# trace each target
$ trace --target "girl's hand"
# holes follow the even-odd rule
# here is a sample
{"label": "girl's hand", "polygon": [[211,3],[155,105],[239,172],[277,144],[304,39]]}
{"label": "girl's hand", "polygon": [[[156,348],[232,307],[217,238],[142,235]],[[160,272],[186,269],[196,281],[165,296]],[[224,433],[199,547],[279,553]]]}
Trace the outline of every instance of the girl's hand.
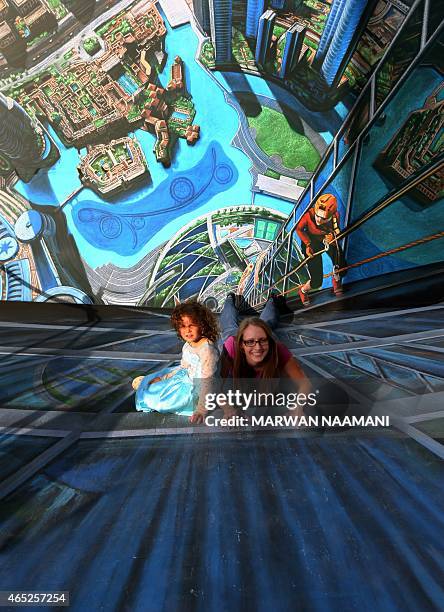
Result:
{"label": "girl's hand", "polygon": [[204,422],[207,412],[207,410],[196,410],[189,418],[190,423],[197,424],[205,423]]}
{"label": "girl's hand", "polygon": [[132,388],[135,390],[137,390],[141,383],[144,377],[142,376],[138,376],[140,377],[136,377],[132,382]]}
{"label": "girl's hand", "polygon": [[151,380],[149,384],[153,384],[161,381],[162,379],[162,377],[158,377],[160,376],[156,377]]}

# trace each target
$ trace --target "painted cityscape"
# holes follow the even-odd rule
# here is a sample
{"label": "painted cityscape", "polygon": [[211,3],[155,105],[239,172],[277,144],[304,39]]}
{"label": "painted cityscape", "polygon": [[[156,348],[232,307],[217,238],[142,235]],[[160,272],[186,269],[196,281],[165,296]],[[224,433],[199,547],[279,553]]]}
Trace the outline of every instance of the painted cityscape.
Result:
{"label": "painted cityscape", "polygon": [[[228,292],[238,289],[273,242],[301,197],[371,74],[411,7],[409,0],[332,0],[192,0],[101,0],[0,0],[0,222],[1,300],[169,306],[192,297],[208,301],[217,310]],[[435,86],[391,131],[391,143],[379,148],[371,162],[381,178],[396,186],[415,168],[439,154],[443,147],[442,88]],[[426,207],[442,196],[442,175],[437,173],[415,191],[418,202]],[[383,72],[385,88],[394,82],[396,66]],[[346,200],[333,190],[345,218]],[[304,259],[299,244],[294,245],[295,258]],[[432,67],[441,77],[443,67]]]}

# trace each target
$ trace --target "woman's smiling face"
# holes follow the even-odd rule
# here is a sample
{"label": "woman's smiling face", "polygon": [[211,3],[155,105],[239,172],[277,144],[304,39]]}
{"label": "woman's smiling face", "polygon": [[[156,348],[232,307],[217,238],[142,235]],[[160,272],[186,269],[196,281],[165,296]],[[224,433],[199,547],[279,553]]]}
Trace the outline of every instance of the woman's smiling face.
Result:
{"label": "woman's smiling face", "polygon": [[252,367],[259,367],[267,356],[269,351],[269,340],[265,330],[258,326],[254,325],[248,325],[245,329],[242,336],[241,347],[245,354],[247,363]]}

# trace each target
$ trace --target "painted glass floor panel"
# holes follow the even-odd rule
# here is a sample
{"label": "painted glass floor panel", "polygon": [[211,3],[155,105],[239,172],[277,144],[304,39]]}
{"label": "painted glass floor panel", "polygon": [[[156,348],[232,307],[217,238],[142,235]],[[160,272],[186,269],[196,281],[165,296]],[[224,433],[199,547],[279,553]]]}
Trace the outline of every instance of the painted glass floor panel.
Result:
{"label": "painted glass floor panel", "polygon": [[99,347],[103,344],[110,342],[112,336],[112,341],[123,341],[128,339],[128,332],[119,332],[113,331],[112,335],[108,330],[100,331],[96,328],[92,334],[89,330],[84,328],[77,330],[74,328],[71,330],[32,330],[29,334],[23,333],[18,334],[16,329],[8,330],[2,330],[0,338],[0,344],[3,346],[19,346],[23,348],[31,348],[37,346],[48,348],[68,348],[73,349],[92,348]]}
{"label": "painted glass floor panel", "polygon": [[[361,434],[357,436],[328,436],[305,439],[277,439],[269,436],[191,437],[80,443],[51,464],[7,499],[0,510],[3,565],[0,570],[1,589],[63,589],[71,591],[71,610],[83,612],[87,600],[89,610],[159,610],[218,611],[232,610],[288,612],[298,603],[299,609],[359,610],[366,611],[404,609],[407,600],[411,610],[438,609],[444,597],[441,576],[442,553],[436,536],[443,528],[444,499],[442,493],[443,463],[416,443],[393,435]],[[375,567],[384,568],[384,580],[369,580],[369,570]]]}
{"label": "painted glass floor panel", "polygon": [[[410,397],[414,392],[410,388],[410,378],[406,378],[409,385],[406,389],[401,386],[397,387],[390,380],[386,381],[380,377],[376,376],[371,372],[366,372],[345,363],[341,363],[340,359],[332,357],[328,355],[312,355],[304,357],[304,361],[307,365],[307,372],[310,376],[310,365],[314,365],[314,373],[319,368],[324,372],[329,374],[335,380],[343,384],[350,389],[358,392],[361,396],[366,397],[374,401],[382,399],[387,400]],[[424,392],[425,387],[424,383],[418,385],[420,392]]]}
{"label": "painted glass floor panel", "polygon": [[154,330],[127,330],[121,332],[117,329],[104,329],[103,331],[96,327],[92,329],[82,327],[78,329],[46,330],[31,329],[28,333],[22,330],[1,330],[0,345],[4,347],[15,347],[25,350],[37,347],[65,349],[99,349],[103,347],[104,350],[123,350],[127,351],[142,350],[149,352],[169,352],[180,353],[182,344],[175,334],[171,329],[166,332],[159,333]]}
{"label": "painted glass floor panel", "polygon": [[444,384],[444,360],[435,352],[419,348],[412,344],[406,345],[394,345],[378,349],[378,348],[366,350],[365,353],[374,357],[382,361],[388,362],[403,368],[405,372],[412,371],[416,371],[442,378]]}
{"label": "painted glass floor panel", "polygon": [[47,449],[57,441],[53,438],[48,438],[31,436],[17,435],[0,434],[0,481],[4,480],[9,476],[27,464]]}
{"label": "painted glass floor panel", "polygon": [[311,328],[307,329],[300,329],[299,331],[300,337],[304,345],[331,344],[347,344],[347,343],[361,340],[362,338],[353,336],[353,334],[344,333],[336,331],[332,331],[321,328]]}
{"label": "painted glass floor panel", "polygon": [[433,339],[429,339],[427,342],[428,345],[439,348],[444,348],[444,339],[434,338]]}
{"label": "painted glass floor panel", "polygon": [[[372,319],[370,316],[368,319],[354,322],[352,321],[342,324],[335,324],[335,328],[338,326],[343,326],[343,331],[348,334],[361,334],[378,337],[386,337],[398,335],[410,334],[423,331],[442,329],[443,325],[443,310],[438,309],[420,313],[413,313],[383,318],[378,318]],[[334,328],[332,324],[328,326]]]}
{"label": "painted glass floor panel", "polygon": [[103,346],[104,350],[111,351],[134,352],[139,352],[143,355],[143,352],[157,353],[176,354],[179,358],[182,350],[183,342],[179,340],[175,333],[169,334],[153,334],[148,337],[132,338],[127,338],[120,342],[113,342],[114,338],[109,338],[109,344]]}
{"label": "painted glass floor panel", "polygon": [[33,410],[51,410],[100,411],[107,407],[107,402],[117,402],[115,408],[124,402],[128,410],[134,410],[133,402],[128,406],[127,397],[131,389],[131,380],[136,376],[157,370],[164,366],[164,362],[152,362],[121,360],[54,357],[49,359],[45,357],[27,357],[17,360],[15,367],[10,367],[0,378],[0,407],[5,408],[17,408]]}
{"label": "painted glass floor panel", "polygon": [[429,420],[421,422],[414,423],[414,426],[421,431],[430,436],[430,437],[444,445],[444,418],[440,417],[438,418]]}

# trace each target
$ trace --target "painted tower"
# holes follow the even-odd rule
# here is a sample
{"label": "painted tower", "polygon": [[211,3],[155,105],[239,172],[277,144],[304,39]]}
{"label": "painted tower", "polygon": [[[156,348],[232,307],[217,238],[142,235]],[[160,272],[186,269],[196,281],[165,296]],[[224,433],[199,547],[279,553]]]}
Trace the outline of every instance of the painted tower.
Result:
{"label": "painted tower", "polygon": [[[336,87],[341,79],[361,33],[374,7],[374,3],[366,0],[334,0],[320,44],[321,49],[316,61],[325,80],[330,87]],[[322,39],[325,33],[324,42]]]}
{"label": "painted tower", "polygon": [[[64,228],[59,233],[58,224],[62,219],[62,215],[55,213],[55,216],[33,210],[23,212],[15,224],[15,236],[21,242],[31,246],[37,273],[41,288],[44,293],[37,301],[46,301],[52,298],[63,301],[73,301],[79,303],[92,303],[90,298],[91,288],[84,272],[77,249],[71,235],[66,240],[66,221],[63,217]],[[65,237],[62,243],[58,238],[58,234]],[[54,217],[58,216],[59,221]]]}
{"label": "painted tower", "polygon": [[283,52],[282,63],[280,68],[279,75],[282,78],[286,78],[295,68],[299,60],[306,31],[305,27],[299,24],[293,24],[286,33],[285,40],[285,44]]}
{"label": "painted tower", "polygon": [[334,33],[341,14],[342,8],[346,0],[333,0],[324,29],[322,33],[317,51],[314,60],[314,64],[321,65]]}
{"label": "painted tower", "polygon": [[7,18],[9,11],[9,6],[7,0],[0,0],[0,22],[2,22]]}
{"label": "painted tower", "polygon": [[260,18],[257,39],[255,57],[256,64],[265,65],[270,48],[273,33],[273,29],[276,16],[275,12],[271,10],[267,10]]}
{"label": "painted tower", "polygon": [[193,11],[197,21],[200,26],[205,33],[210,33],[210,15],[209,0],[193,0]]}
{"label": "painted tower", "polygon": [[265,0],[247,0],[246,30],[246,37],[256,38],[258,34],[259,21],[261,17],[264,12],[265,6]]}
{"label": "painted tower", "polygon": [[211,36],[215,51],[215,61],[217,65],[231,62],[232,54],[232,0],[209,0],[210,22]]}
{"label": "painted tower", "polygon": [[16,170],[18,175],[25,180],[29,180],[36,170],[45,165],[43,158],[46,146],[45,142],[45,138],[41,129],[33,122],[31,118],[20,105],[10,98],[0,93],[0,153],[4,155]]}
{"label": "painted tower", "polygon": [[15,232],[17,239],[25,244],[31,244],[35,263],[42,291],[59,286],[61,283],[54,263],[47,245],[48,239],[53,239],[56,233],[55,221],[47,215],[34,210],[23,212],[15,224]]}
{"label": "painted tower", "polygon": [[40,0],[10,0],[11,5],[20,16],[24,17],[29,14],[34,10],[41,6]]}

